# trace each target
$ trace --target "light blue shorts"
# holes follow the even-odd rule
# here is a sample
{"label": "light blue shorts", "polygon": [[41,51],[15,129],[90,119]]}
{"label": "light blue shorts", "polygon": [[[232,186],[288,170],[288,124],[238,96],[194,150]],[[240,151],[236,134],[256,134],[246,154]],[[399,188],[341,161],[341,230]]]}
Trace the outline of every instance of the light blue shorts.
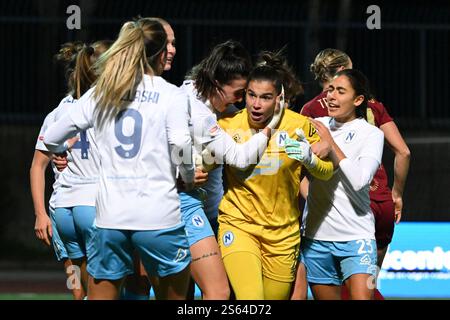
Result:
{"label": "light blue shorts", "polygon": [[67,252],[69,259],[78,259],[90,255],[92,250],[92,240],[95,228],[94,222],[96,214],[96,210],[94,206],[74,206],[76,207],[64,208],[55,208],[55,216],[56,228]]}
{"label": "light blue shorts", "polygon": [[172,228],[157,230],[150,230],[140,231],[97,228],[94,237],[94,250],[88,261],[87,271],[96,279],[118,280],[130,274],[134,273],[133,264],[133,254],[135,249],[138,250],[141,259],[148,275],[163,277],[181,272],[188,266],[191,260],[189,246],[184,229],[184,224],[182,223]]}
{"label": "light blue shorts", "polygon": [[194,189],[194,190],[186,193],[181,191],[179,195],[180,198],[181,206],[180,206],[182,218],[185,224],[185,229],[189,244],[191,246],[203,239],[215,235],[205,214],[204,209],[203,200],[205,196],[204,191],[200,189]]}
{"label": "light blue shorts", "polygon": [[377,270],[377,252],[376,241],[371,239],[363,239],[344,242],[322,241],[303,238],[301,244],[302,253],[307,272],[307,279],[310,284],[325,284],[340,285],[351,276],[355,274],[370,274],[376,276]]}
{"label": "light blue shorts", "polygon": [[54,215],[55,215],[54,209],[53,209],[49,207],[49,216],[51,221],[52,229],[52,240],[51,238],[53,248],[57,259],[59,261],[66,259],[68,259],[68,255],[63,243],[60,237],[57,229]]}

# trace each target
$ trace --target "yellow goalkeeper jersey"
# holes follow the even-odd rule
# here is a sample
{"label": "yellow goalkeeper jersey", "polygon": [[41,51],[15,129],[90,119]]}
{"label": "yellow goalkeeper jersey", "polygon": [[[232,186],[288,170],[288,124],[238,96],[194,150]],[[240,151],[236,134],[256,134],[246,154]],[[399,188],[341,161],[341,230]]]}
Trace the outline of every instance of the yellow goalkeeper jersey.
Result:
{"label": "yellow goalkeeper jersey", "polygon": [[[244,171],[225,165],[225,193],[219,207],[219,221],[234,220],[265,226],[279,227],[289,225],[298,220],[300,213],[298,206],[298,197],[300,182],[300,177],[302,166],[300,162],[288,157],[284,148],[284,141],[288,136],[296,140],[295,128],[302,128],[308,141],[312,144],[320,140],[314,128],[307,118],[290,110],[285,110],[281,122],[271,138],[268,146],[262,157],[257,164],[250,167]],[[243,109],[237,113],[219,120],[219,125],[238,143],[243,143],[250,139],[257,132],[249,127],[247,110]],[[321,179],[326,180],[332,176],[333,168],[331,161],[319,160],[319,164],[310,173]]]}

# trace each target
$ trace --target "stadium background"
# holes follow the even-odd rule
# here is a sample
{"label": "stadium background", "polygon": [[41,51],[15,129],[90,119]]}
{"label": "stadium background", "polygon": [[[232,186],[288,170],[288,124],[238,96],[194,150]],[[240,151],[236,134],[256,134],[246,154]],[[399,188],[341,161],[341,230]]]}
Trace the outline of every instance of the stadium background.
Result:
{"label": "stadium background", "polygon": [[[41,271],[61,270],[61,266],[55,262],[52,251],[34,238],[34,218],[28,177],[36,136],[46,114],[54,108],[65,94],[63,71],[53,63],[52,57],[62,43],[75,40],[89,41],[115,38],[123,22],[137,16],[160,16],[169,21],[176,33],[177,53],[172,71],[164,76],[171,82],[180,85],[185,73],[217,43],[231,38],[241,41],[254,56],[261,49],[276,50],[286,45],[286,55],[304,83],[305,93],[293,106],[297,110],[320,91],[307,69],[319,50],[328,47],[341,48],[351,56],[355,68],[361,69],[370,79],[377,98],[383,101],[399,126],[412,152],[411,166],[404,197],[403,222],[431,221],[438,222],[450,221],[449,173],[450,161],[450,92],[449,88],[450,66],[450,1],[395,1],[319,0],[299,1],[231,0],[223,1],[83,0],[6,0],[0,2],[1,69],[0,144],[3,150],[0,154],[0,209],[2,220],[0,224],[0,292],[14,291],[11,272],[28,271],[30,279],[51,277]],[[66,27],[67,7],[74,4],[81,7],[81,30],[70,30]],[[366,25],[368,5],[377,4],[381,10],[381,30],[369,30]],[[393,154],[387,148],[384,157],[391,183]],[[51,194],[51,174],[49,174],[47,195]],[[23,281],[32,281],[18,273]]]}

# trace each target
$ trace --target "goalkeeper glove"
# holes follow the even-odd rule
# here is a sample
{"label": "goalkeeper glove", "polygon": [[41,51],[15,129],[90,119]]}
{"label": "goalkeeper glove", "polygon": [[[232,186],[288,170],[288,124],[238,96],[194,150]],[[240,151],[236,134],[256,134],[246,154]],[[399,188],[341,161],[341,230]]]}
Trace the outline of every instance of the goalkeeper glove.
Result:
{"label": "goalkeeper glove", "polygon": [[296,134],[298,137],[297,141],[288,137],[285,141],[285,152],[287,153],[288,157],[296,160],[302,163],[305,167],[309,168],[313,168],[317,165],[318,159],[312,152],[311,147],[309,143],[306,139],[304,133],[302,129],[296,129]]}

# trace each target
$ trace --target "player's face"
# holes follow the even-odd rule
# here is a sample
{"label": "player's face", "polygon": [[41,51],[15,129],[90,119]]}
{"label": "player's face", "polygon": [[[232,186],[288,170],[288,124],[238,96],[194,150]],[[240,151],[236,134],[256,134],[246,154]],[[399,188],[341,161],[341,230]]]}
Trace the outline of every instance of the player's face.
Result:
{"label": "player's face", "polygon": [[360,95],[356,96],[353,88],[347,76],[342,75],[333,79],[327,90],[328,113],[330,117],[334,117],[338,122],[347,122],[352,120],[356,118],[355,110],[363,101],[364,97]]}
{"label": "player's face", "polygon": [[276,101],[277,95],[276,89],[271,81],[262,80],[262,81],[257,80],[253,80],[249,82],[246,94],[246,106],[248,114],[248,119],[251,126],[255,128],[264,128],[269,120],[272,116],[276,105]]}
{"label": "player's face", "polygon": [[220,112],[224,112],[229,104],[233,104],[242,100],[244,92],[247,83],[247,79],[241,78],[239,79],[234,79],[229,83],[225,85],[220,86],[221,90],[217,90],[217,94],[211,99],[211,101],[215,109]]}
{"label": "player's face", "polygon": [[165,31],[167,35],[167,57],[164,68],[164,71],[167,71],[171,69],[172,65],[172,63],[176,54],[175,38],[173,29],[172,29],[170,25],[166,24],[163,25]]}

